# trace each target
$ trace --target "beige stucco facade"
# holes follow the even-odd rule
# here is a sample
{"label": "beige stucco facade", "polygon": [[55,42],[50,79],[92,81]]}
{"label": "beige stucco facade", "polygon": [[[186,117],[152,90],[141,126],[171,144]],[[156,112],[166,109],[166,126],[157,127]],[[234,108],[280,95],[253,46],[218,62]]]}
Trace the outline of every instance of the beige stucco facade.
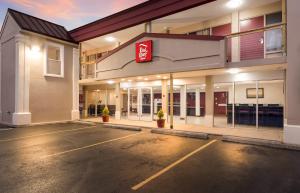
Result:
{"label": "beige stucco facade", "polygon": [[[67,121],[79,118],[78,103],[73,100],[79,92],[78,80],[79,66],[79,56],[76,44],[66,42],[45,36],[21,30],[12,17],[8,14],[4,23],[4,27],[1,36],[1,114],[1,123],[17,126],[39,123],[63,121]],[[46,45],[50,43],[55,44],[63,47],[63,77],[53,77],[45,75],[46,61]],[[33,52],[33,47],[38,47],[37,51]]]}

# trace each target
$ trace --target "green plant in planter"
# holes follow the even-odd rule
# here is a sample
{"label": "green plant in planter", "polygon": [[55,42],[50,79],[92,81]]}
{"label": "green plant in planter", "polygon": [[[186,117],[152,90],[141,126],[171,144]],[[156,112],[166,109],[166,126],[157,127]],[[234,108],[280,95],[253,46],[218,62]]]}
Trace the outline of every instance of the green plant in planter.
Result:
{"label": "green plant in planter", "polygon": [[164,113],[162,109],[160,109],[157,114],[158,119],[161,120],[164,118]]}
{"label": "green plant in planter", "polygon": [[106,105],[102,111],[102,116],[109,116],[109,112],[110,113],[108,108]]}
{"label": "green plant in planter", "polygon": [[162,109],[160,109],[157,114],[158,120],[157,119],[157,124],[158,128],[164,128],[165,126],[165,124],[164,113]]}

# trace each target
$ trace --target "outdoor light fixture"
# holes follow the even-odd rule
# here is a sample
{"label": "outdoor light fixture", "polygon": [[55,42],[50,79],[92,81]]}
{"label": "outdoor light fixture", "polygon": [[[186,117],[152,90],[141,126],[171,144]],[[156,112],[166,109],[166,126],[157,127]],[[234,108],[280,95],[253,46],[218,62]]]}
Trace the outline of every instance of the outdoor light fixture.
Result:
{"label": "outdoor light fixture", "polygon": [[149,80],[147,79],[149,78],[144,78],[145,81]]}
{"label": "outdoor light fixture", "polygon": [[127,79],[122,78],[121,81],[125,81]]}
{"label": "outdoor light fixture", "polygon": [[36,53],[40,51],[40,47],[36,45],[35,45],[31,47],[31,52],[32,52]]}
{"label": "outdoor light fixture", "polygon": [[132,80],[128,80],[128,82],[132,82]]}
{"label": "outdoor light fixture", "polygon": [[143,78],[141,77],[136,78],[139,80],[140,80]]}
{"label": "outdoor light fixture", "polygon": [[40,47],[36,45],[33,45],[32,47],[31,45],[30,54],[32,57],[39,57],[40,53]]}
{"label": "outdoor light fixture", "polygon": [[161,76],[159,75],[155,76],[158,78],[161,78]]}
{"label": "outdoor light fixture", "polygon": [[169,77],[164,76],[163,79],[167,79]]}
{"label": "outdoor light fixture", "polygon": [[233,68],[226,71],[229,73],[232,74],[237,74],[241,71],[240,70],[236,68]]}
{"label": "outdoor light fixture", "polygon": [[109,42],[113,42],[117,39],[111,36],[107,36],[106,38],[105,36],[105,40]]}
{"label": "outdoor light fixture", "polygon": [[112,80],[107,81],[108,84],[113,84],[115,82]]}
{"label": "outdoor light fixture", "polygon": [[242,4],[242,0],[229,0],[226,4],[227,7],[233,9],[240,7]]}

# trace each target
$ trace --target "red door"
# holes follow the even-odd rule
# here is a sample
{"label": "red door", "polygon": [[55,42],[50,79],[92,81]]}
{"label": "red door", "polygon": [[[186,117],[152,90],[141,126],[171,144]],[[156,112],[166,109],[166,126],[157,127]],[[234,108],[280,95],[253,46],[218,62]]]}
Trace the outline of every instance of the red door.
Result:
{"label": "red door", "polygon": [[227,96],[228,96],[227,92],[214,92],[214,114],[217,115],[226,115],[226,110],[228,98]]}
{"label": "red door", "polygon": [[206,102],[205,101],[205,92],[201,92],[200,95],[200,116],[205,116],[205,106]]}
{"label": "red door", "polygon": [[[241,60],[258,59],[264,58],[264,33],[262,32],[254,32],[256,33],[246,35],[242,35],[240,39],[240,56]],[[240,24],[240,31],[243,32],[247,31],[264,27],[264,16],[259,16],[261,17],[257,17],[241,21]]]}
{"label": "red door", "polygon": [[[226,36],[231,34],[231,23],[227,24],[226,24],[218,26],[212,28],[212,35],[217,36]],[[227,57],[228,61],[231,61],[231,39],[228,39],[227,46]]]}

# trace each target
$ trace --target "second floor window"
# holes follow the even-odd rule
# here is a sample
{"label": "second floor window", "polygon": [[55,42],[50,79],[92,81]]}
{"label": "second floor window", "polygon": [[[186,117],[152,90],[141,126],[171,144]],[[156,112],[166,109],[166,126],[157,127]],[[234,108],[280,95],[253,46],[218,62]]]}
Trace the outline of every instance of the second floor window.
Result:
{"label": "second floor window", "polygon": [[[282,30],[280,29],[274,29],[266,31],[266,45],[265,43],[266,51],[267,53],[274,52],[278,52],[282,51]],[[266,15],[266,26],[268,26],[276,24],[280,24],[282,21],[282,12],[276,12],[278,13],[274,13]]]}
{"label": "second floor window", "polygon": [[52,43],[48,43],[46,46],[46,63],[44,72],[45,76],[62,77],[64,77],[64,47],[61,45]]}

